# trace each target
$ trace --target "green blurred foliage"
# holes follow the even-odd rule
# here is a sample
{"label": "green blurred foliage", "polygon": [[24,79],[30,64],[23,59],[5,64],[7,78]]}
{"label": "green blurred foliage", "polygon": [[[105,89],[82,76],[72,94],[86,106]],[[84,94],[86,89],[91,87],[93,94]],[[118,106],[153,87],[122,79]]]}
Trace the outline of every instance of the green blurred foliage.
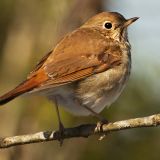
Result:
{"label": "green blurred foliage", "polygon": [[[81,9],[81,12],[85,12],[85,16],[82,14],[76,19],[79,9],[73,7],[74,2],[70,0],[48,0],[44,1],[40,0],[31,1],[19,0],[1,0],[0,3],[0,95],[23,80],[39,59],[53,47],[60,35],[61,36],[72,28],[77,27],[81,23],[89,16],[88,12],[95,13],[90,10],[86,13],[87,7]],[[49,160],[54,159],[59,160],[68,159],[73,160],[90,159],[94,160],[99,159],[104,160],[109,159],[158,160],[160,159],[159,149],[160,141],[160,128],[143,128],[137,129],[127,130],[110,134],[103,141],[99,141],[97,136],[90,137],[87,139],[78,138],[64,141],[64,145],[60,148],[58,142],[52,142],[37,144],[26,145],[12,148],[0,151],[0,160],[13,160],[44,159]],[[13,101],[1,108],[0,113],[1,120],[0,131],[0,136],[7,136],[31,133],[43,130],[51,130],[57,128],[57,118],[53,104],[52,104],[42,97],[34,96],[29,97],[24,96]],[[153,92],[153,81],[147,79],[144,75],[144,72],[139,74],[132,74],[129,84],[117,102],[113,104],[111,108],[105,110],[101,113],[111,121],[151,115],[160,111],[159,105],[160,103],[158,92]],[[61,108],[60,108],[62,119],[66,127],[70,127],[79,124],[90,122],[96,122],[96,118],[90,117],[75,117]],[[157,76],[159,72],[159,66],[151,65]],[[96,3],[94,10],[96,12],[101,10],[100,8],[96,10],[98,6]]]}

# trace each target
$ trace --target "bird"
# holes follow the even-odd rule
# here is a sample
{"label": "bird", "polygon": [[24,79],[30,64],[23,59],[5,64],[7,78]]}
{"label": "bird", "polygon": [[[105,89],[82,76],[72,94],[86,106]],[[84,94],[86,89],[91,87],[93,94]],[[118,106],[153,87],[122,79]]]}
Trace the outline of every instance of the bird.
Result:
{"label": "bird", "polygon": [[97,14],[86,21],[83,25],[64,36],[50,52],[43,57],[35,67],[28,75],[26,79],[16,87],[0,97],[0,105],[4,105],[15,98],[24,94],[29,95],[35,93],[46,97],[55,103],[60,130],[64,129],[61,120],[58,107],[62,106],[67,110],[77,116],[87,116],[92,115],[97,117],[98,119],[103,120],[103,117],[99,114],[105,107],[109,107],[120,95],[128,82],[131,70],[131,47],[128,38],[127,28],[140,17],[135,17],[128,19],[124,18],[124,16],[117,12],[103,12]]}

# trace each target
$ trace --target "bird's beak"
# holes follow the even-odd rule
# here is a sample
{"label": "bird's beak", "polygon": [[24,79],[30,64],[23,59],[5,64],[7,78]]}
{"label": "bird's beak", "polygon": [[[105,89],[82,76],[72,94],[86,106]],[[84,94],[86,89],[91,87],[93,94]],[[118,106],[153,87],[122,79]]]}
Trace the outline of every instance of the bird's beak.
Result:
{"label": "bird's beak", "polygon": [[123,27],[127,27],[140,18],[138,17],[132,17],[134,18],[127,19],[123,26]]}

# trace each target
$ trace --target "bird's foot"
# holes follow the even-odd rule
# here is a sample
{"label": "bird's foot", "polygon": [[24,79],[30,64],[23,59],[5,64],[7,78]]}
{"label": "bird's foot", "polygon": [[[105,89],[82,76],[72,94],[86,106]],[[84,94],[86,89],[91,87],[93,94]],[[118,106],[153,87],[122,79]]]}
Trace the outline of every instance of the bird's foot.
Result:
{"label": "bird's foot", "polygon": [[[96,129],[101,132],[103,131],[103,125],[110,123],[107,121],[109,120],[107,120],[103,118],[104,119],[100,119],[102,120],[98,122],[97,125]],[[105,138],[107,134],[103,134],[105,133],[101,134],[101,136],[99,138],[100,141],[104,139]]]}

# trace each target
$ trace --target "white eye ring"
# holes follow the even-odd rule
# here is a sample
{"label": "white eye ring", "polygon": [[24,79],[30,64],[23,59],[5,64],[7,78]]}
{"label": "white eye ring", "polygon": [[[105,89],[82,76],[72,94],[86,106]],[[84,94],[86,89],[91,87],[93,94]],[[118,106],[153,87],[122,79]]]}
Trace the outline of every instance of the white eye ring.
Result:
{"label": "white eye ring", "polygon": [[109,30],[113,29],[112,28],[112,23],[109,21],[105,21],[103,25],[103,28]]}

